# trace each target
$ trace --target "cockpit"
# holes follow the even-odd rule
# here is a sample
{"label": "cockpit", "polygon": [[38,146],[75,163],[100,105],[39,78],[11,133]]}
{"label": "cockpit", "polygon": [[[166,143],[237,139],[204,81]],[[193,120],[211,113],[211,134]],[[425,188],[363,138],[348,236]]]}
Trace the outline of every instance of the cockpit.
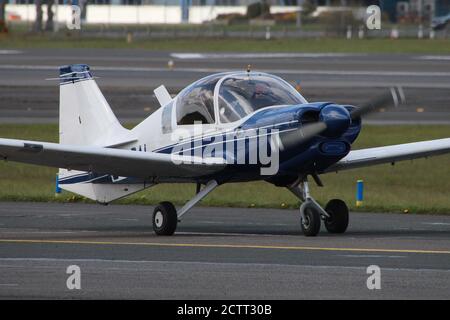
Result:
{"label": "cockpit", "polygon": [[218,95],[218,109],[220,122],[224,123],[233,122],[241,119],[259,109],[270,106],[291,105],[303,103],[302,97],[293,87],[277,77],[265,74],[248,75],[246,74],[230,75],[222,80],[220,85]]}
{"label": "cockpit", "polygon": [[229,123],[237,121],[245,117],[262,108],[271,106],[290,105],[306,103],[306,101],[290,84],[278,77],[269,74],[261,73],[234,72],[230,73],[215,74],[199,80],[183,90],[177,97],[176,106],[176,119],[178,125],[187,125],[199,122],[206,124],[211,124],[216,123],[218,118],[220,123]]}
{"label": "cockpit", "polygon": [[212,75],[195,82],[180,92],[177,98],[176,105],[176,119],[178,125],[184,125],[193,124],[197,122],[206,123],[215,123],[214,96],[214,90],[217,83],[224,75]]}

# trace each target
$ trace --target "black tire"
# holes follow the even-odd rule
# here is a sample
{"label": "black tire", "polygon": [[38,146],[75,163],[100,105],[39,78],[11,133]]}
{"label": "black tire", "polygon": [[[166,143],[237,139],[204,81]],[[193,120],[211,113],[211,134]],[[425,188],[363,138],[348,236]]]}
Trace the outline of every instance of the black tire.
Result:
{"label": "black tire", "polygon": [[305,236],[315,236],[319,233],[321,224],[321,219],[319,211],[313,206],[309,205],[307,205],[304,209],[305,222],[302,217],[301,220],[301,224],[302,232],[303,232]]}
{"label": "black tire", "polygon": [[333,199],[328,202],[324,210],[330,215],[330,218],[326,218],[324,222],[325,226],[329,233],[344,233],[348,227],[349,221],[349,211],[347,206],[345,202],[339,199]]}
{"label": "black tire", "polygon": [[154,209],[152,219],[154,232],[158,235],[162,235],[166,236],[173,235],[176,229],[178,220],[176,209],[171,202],[162,202]]}

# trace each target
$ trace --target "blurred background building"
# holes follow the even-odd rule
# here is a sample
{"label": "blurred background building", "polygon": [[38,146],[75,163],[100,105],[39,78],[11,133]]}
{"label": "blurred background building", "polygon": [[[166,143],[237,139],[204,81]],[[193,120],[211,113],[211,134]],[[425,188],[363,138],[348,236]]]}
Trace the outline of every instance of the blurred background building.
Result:
{"label": "blurred background building", "polygon": [[79,4],[100,5],[165,6],[194,7],[202,6],[225,7],[246,7],[255,2],[264,2],[271,6],[280,7],[295,7],[299,8],[306,3],[310,6],[317,7],[366,7],[373,4],[379,5],[389,16],[391,20],[404,19],[414,19],[418,16],[428,16],[432,15],[441,16],[448,14],[450,10],[450,0],[4,0],[7,4],[14,5],[29,5],[37,2],[48,3],[56,3],[62,5]]}
{"label": "blurred background building", "polygon": [[[66,23],[72,13],[70,5],[79,5],[82,9],[82,21],[84,25],[103,26],[118,25],[156,25],[201,24],[205,23],[223,26],[236,25],[244,25],[266,27],[277,25],[287,28],[293,26],[302,31],[304,35],[317,36],[318,29],[328,34],[344,35],[350,29],[358,31],[367,15],[366,8],[370,5],[379,5],[382,11],[383,25],[390,29],[394,24],[410,30],[402,34],[415,35],[418,27],[427,27],[438,25],[440,29],[445,29],[450,19],[450,0],[0,0],[0,10],[2,3],[6,5],[4,21],[10,24],[19,23],[35,24],[35,30],[50,30]],[[388,36],[391,31],[385,30],[379,35]],[[51,21],[44,26],[43,21]]]}

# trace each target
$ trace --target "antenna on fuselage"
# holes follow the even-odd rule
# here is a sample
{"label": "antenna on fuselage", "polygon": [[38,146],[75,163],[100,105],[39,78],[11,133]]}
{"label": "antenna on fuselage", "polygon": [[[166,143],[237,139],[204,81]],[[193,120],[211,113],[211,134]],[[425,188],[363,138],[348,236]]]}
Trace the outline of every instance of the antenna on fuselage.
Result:
{"label": "antenna on fuselage", "polygon": [[246,73],[247,71],[247,77],[249,81],[250,78],[251,66],[249,63],[247,66]]}

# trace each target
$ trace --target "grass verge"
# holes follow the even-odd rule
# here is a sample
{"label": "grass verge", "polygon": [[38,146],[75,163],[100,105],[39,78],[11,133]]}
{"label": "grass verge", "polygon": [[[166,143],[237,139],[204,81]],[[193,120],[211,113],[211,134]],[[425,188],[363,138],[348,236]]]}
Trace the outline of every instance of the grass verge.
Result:
{"label": "grass verge", "polygon": [[[312,194],[323,204],[331,198],[343,198],[355,211],[355,181],[362,178],[365,182],[365,197],[364,206],[356,209],[360,211],[401,212],[407,210],[412,213],[450,213],[450,155],[397,163],[395,166],[385,165],[323,175],[325,187],[321,188],[312,185]],[[56,169],[1,161],[0,166],[0,201],[56,201],[61,202],[88,201],[65,191],[56,198],[54,192]],[[298,208],[298,201],[290,192],[283,188],[278,188],[263,182],[252,182],[240,184],[227,184],[220,187],[204,199],[201,205],[212,206],[285,208]],[[386,145],[431,139],[450,137],[450,126],[365,126],[355,146],[357,148]],[[182,204],[191,198],[196,190],[193,184],[164,184],[146,190],[119,201],[119,203],[154,204],[164,200],[170,200],[177,204]],[[57,141],[58,125],[16,125],[8,124],[0,126],[0,137],[4,137],[51,141]]]}
{"label": "grass verge", "polygon": [[154,39],[136,39],[131,43],[127,43],[125,37],[121,38],[94,38],[73,36],[69,37],[38,35],[14,34],[0,37],[0,47],[5,48],[83,48],[107,48],[111,49],[128,48],[138,48],[156,51],[213,52],[325,52],[348,53],[407,53],[430,54],[450,54],[450,40],[440,39],[431,40],[427,39],[400,39],[396,40],[386,39],[356,39],[350,40],[334,38],[300,39],[283,39],[261,40],[257,39],[203,38],[190,39],[186,38]]}

